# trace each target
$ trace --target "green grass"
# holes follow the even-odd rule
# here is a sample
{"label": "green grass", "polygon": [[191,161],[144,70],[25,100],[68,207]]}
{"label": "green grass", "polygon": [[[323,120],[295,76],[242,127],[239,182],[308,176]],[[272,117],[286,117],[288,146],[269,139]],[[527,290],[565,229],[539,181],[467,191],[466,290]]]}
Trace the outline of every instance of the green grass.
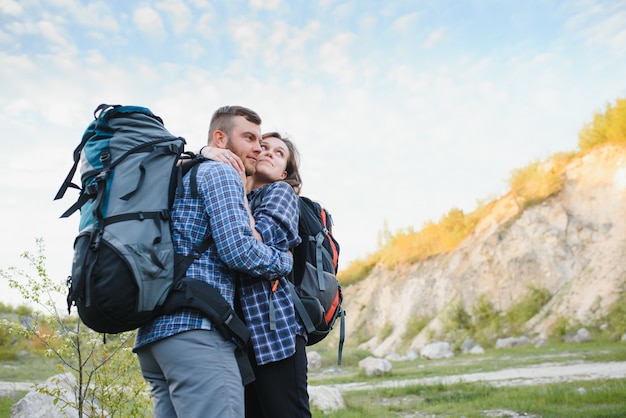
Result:
{"label": "green grass", "polygon": [[[313,417],[347,418],[358,417],[369,418],[438,416],[453,417],[482,417],[487,410],[507,410],[544,417],[569,417],[574,416],[597,417],[626,417],[626,379],[609,379],[533,386],[495,387],[480,383],[418,385],[389,389],[376,389],[343,393],[346,409],[325,415],[315,409]],[[626,361],[626,344],[603,339],[586,343],[576,344],[553,341],[546,347],[536,348],[532,346],[517,347],[509,349],[488,349],[484,355],[458,355],[450,359],[394,362],[392,372],[383,377],[366,377],[354,364],[367,353],[355,349],[356,357],[351,354],[351,348],[344,349],[350,364],[332,373],[327,370],[309,373],[309,384],[320,385],[359,382],[374,384],[390,380],[400,380],[492,371],[548,363]],[[331,350],[322,352],[323,359],[332,354]],[[324,364],[331,364],[330,356]]]}
{"label": "green grass", "polygon": [[13,405],[23,397],[26,395],[26,392],[15,392],[14,394],[7,396],[0,396],[0,418],[9,418],[11,415],[11,410]]}
{"label": "green grass", "polygon": [[52,358],[44,358],[42,353],[41,355],[29,353],[18,356],[18,358],[10,360],[3,360],[0,369],[0,381],[17,382],[37,382],[44,381],[49,377],[58,373],[55,367],[61,361],[56,361]]}
{"label": "green grass", "polygon": [[453,358],[440,360],[431,360],[419,359],[412,361],[401,361],[393,363],[393,368],[389,375],[384,377],[366,377],[358,368],[358,361],[370,355],[368,352],[350,347],[344,348],[342,367],[335,373],[329,373],[328,369],[335,367],[336,359],[336,352],[331,349],[316,350],[322,355],[324,370],[320,372],[313,371],[309,372],[309,383],[316,385],[356,382],[363,382],[374,383],[390,379],[409,379],[470,373],[495,371],[507,368],[530,366],[550,362],[599,361],[626,361],[626,343],[616,342],[603,339],[598,340],[580,344],[551,341],[547,346],[538,348],[531,345],[505,349],[487,349],[484,355],[458,355]]}
{"label": "green grass", "polygon": [[348,409],[326,415],[316,412],[314,417],[345,418],[351,417],[378,418],[413,416],[418,412],[427,416],[466,417],[485,417],[485,411],[507,410],[544,417],[626,417],[626,381],[616,379],[587,382],[578,382],[531,386],[507,387],[494,387],[482,384],[467,384],[418,386],[371,391],[349,392],[343,395]]}
{"label": "green grass", "polygon": [[[544,417],[565,417],[574,416],[597,417],[626,417],[626,379],[614,379],[542,385],[538,386],[496,387],[480,383],[416,385],[399,388],[347,392],[343,394],[347,409],[325,415],[314,409],[313,417],[348,418],[357,417],[370,418],[435,416],[458,417],[476,417],[485,416],[482,412],[492,410],[509,410]],[[358,361],[370,354],[365,351],[349,347],[344,348],[344,366],[336,368],[336,350],[330,347],[318,350],[322,355],[324,370],[309,372],[309,384],[321,385],[356,382],[379,383],[390,380],[412,379],[491,371],[547,363],[566,363],[582,361],[626,361],[626,343],[615,342],[608,339],[601,339],[592,342],[577,344],[552,341],[546,347],[536,348],[531,346],[517,347],[503,350],[487,349],[484,355],[458,355],[451,359],[439,360],[423,360],[394,362],[392,372],[384,377],[367,377],[358,368]],[[55,373],[54,367],[46,364],[51,360],[32,354],[20,356],[19,360],[3,362],[0,372],[0,381],[42,381]],[[0,418],[10,416],[11,406],[25,394],[18,393],[0,398]]]}

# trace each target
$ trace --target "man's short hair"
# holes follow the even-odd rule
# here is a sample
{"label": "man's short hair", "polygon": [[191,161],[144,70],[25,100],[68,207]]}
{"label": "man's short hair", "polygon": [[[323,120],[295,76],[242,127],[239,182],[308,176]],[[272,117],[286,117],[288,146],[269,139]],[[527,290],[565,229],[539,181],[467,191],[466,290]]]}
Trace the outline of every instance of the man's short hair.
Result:
{"label": "man's short hair", "polygon": [[215,111],[211,119],[209,129],[209,142],[211,139],[213,134],[216,130],[220,130],[230,137],[234,124],[234,118],[237,116],[242,116],[247,120],[257,125],[261,125],[262,121],[259,115],[254,111],[248,108],[240,106],[233,106],[227,105],[219,108]]}

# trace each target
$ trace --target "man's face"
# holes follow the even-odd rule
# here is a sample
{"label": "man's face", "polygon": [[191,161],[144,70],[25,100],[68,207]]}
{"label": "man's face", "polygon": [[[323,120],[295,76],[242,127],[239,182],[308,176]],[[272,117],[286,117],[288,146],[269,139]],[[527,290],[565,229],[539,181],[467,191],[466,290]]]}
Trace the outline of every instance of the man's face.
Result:
{"label": "man's face", "polygon": [[242,161],[245,167],[246,175],[250,176],[254,174],[256,170],[256,165],[260,154],[262,150],[260,145],[261,135],[261,127],[247,120],[242,116],[237,116],[234,120],[234,126],[225,147],[238,156]]}

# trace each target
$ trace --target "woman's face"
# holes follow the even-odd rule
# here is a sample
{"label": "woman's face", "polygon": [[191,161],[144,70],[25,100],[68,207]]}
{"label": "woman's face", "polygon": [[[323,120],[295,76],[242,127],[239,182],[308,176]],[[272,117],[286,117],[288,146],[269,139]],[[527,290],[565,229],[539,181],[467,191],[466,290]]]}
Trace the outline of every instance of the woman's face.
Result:
{"label": "woman's face", "polygon": [[255,177],[258,179],[262,179],[268,182],[272,182],[284,179],[287,175],[286,169],[289,156],[289,152],[287,146],[282,140],[275,137],[267,137],[261,140],[262,151],[257,161]]}

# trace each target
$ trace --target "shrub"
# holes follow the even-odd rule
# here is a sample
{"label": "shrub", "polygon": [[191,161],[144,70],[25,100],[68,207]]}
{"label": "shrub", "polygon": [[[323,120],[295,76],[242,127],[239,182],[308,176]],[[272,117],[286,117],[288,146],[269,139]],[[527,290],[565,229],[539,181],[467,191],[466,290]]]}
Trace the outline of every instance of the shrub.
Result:
{"label": "shrub", "polygon": [[[626,293],[623,288],[620,298],[610,307],[607,315],[601,321],[610,324],[611,337],[616,340],[621,339],[622,335],[626,334]],[[626,283],[622,286],[626,288]]]}
{"label": "shrub", "polygon": [[484,294],[480,294],[472,307],[471,313],[472,313],[473,328],[472,336],[477,342],[483,346],[491,345],[494,336],[497,336],[501,331],[503,324],[502,316],[500,312],[494,308],[493,304],[488,300]]}
{"label": "shrub", "polygon": [[390,322],[386,322],[380,330],[378,336],[381,341],[384,340],[391,335],[394,329],[394,325]]}
{"label": "shrub", "polygon": [[594,114],[593,120],[585,125],[579,133],[579,147],[582,152],[592,148],[597,145],[607,143],[626,143],[626,99],[617,99],[615,105],[607,104],[606,108],[604,113],[598,113]]}
{"label": "shrub", "polygon": [[515,333],[519,333],[523,331],[522,328],[526,322],[536,315],[547,302],[551,299],[552,295],[547,289],[543,288],[530,287],[526,294],[506,312],[505,318],[510,332]]}
{"label": "shrub", "polygon": [[410,341],[415,337],[431,322],[432,318],[424,316],[411,316],[407,322],[405,331],[403,337],[403,341]]}
{"label": "shrub", "polygon": [[571,155],[561,154],[545,162],[535,161],[524,167],[513,170],[509,180],[509,185],[512,191],[520,200],[520,205],[522,209],[542,202],[555,193],[562,187],[564,181],[562,175],[562,170],[565,163],[570,159]]}

